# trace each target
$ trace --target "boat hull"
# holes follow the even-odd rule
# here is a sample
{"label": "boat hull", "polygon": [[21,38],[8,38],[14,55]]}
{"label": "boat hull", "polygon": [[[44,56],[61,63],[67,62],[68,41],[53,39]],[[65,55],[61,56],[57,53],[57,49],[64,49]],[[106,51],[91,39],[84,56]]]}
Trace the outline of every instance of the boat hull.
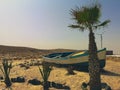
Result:
{"label": "boat hull", "polygon": [[[89,63],[89,56],[88,52],[86,52],[82,54],[73,54],[66,57],[58,57],[60,58],[56,57],[52,58],[47,57],[43,57],[43,61],[50,63],[56,64],[57,66],[64,67],[72,66],[72,67],[76,68],[80,67],[78,68],[88,68],[89,64],[88,61]],[[100,68],[104,68],[106,63],[106,49],[104,49],[106,48],[102,49],[97,52],[100,64]]]}
{"label": "boat hull", "polygon": [[[66,67],[71,67],[76,70],[84,70],[88,69],[89,63],[90,62],[80,62],[82,63],[72,64],[60,64],[52,63],[54,66],[62,68],[63,67],[68,68]],[[100,60],[100,68],[103,69],[104,68],[106,64],[106,60]]]}

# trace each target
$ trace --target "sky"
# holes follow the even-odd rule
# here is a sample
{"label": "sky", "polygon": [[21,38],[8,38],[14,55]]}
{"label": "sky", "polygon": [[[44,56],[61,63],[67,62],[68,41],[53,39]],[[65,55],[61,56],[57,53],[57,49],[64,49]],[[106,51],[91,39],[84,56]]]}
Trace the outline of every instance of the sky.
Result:
{"label": "sky", "polygon": [[[70,13],[70,10],[76,8],[76,6],[81,7],[87,5],[88,5],[94,1],[95,0],[0,0],[0,45],[20,46],[31,47],[41,49],[54,49],[58,48],[71,49],[77,49],[79,50],[88,49],[88,36],[89,32],[87,30],[83,32],[80,31],[76,29],[72,29],[68,27],[69,25],[74,23],[74,22]],[[120,0],[99,0],[102,6],[101,9],[102,12],[101,21],[107,20],[107,19],[111,20],[111,23],[106,27],[102,29],[95,31],[96,41],[98,49],[99,49],[101,48],[100,43],[101,45],[100,39],[100,35],[97,34],[102,34],[103,36],[103,47],[105,47],[109,50],[114,50],[115,55],[116,54],[120,54],[120,29],[120,11],[119,13],[120,7]]]}

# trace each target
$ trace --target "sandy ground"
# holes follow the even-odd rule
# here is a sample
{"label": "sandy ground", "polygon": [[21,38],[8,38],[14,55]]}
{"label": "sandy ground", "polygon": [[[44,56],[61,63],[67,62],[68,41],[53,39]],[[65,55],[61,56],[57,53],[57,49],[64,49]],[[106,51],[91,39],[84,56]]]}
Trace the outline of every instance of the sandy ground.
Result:
{"label": "sandy ground", "polygon": [[[64,85],[69,87],[70,89],[71,90],[81,90],[81,83],[84,82],[88,82],[89,80],[89,76],[88,72],[82,71],[73,71],[77,74],[73,75],[66,75],[67,72],[66,69],[62,68],[58,68],[54,67],[50,75],[49,80],[49,81]],[[43,89],[42,85],[32,85],[28,83],[28,80],[34,79],[35,78],[41,81],[42,81],[42,78],[40,74],[39,70],[37,66],[32,66],[28,69],[20,68],[19,63],[24,62],[22,61],[14,61],[14,65],[16,65],[12,68],[10,76],[12,77],[10,78],[14,77],[21,76],[25,77],[25,83],[13,83],[11,88],[13,89],[11,90],[43,90]],[[101,73],[101,79],[103,83],[107,83],[110,87],[111,85],[112,90],[120,90],[120,59],[116,61],[117,60],[110,60],[108,59],[106,63],[106,67],[104,69],[105,71]],[[9,89],[5,89],[5,84],[2,82],[0,82],[0,90],[7,90]],[[50,90],[66,90],[66,89],[50,88]],[[0,75],[2,75],[1,73],[0,71]]]}

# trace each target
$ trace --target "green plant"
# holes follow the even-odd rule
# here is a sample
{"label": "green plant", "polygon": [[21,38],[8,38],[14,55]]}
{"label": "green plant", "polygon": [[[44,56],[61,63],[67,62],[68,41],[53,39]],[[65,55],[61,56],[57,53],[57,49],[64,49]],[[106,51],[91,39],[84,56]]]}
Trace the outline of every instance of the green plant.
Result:
{"label": "green plant", "polygon": [[42,70],[38,65],[39,69],[39,70],[43,80],[43,84],[44,90],[48,90],[49,86],[48,83],[49,85],[48,80],[48,79],[50,75],[51,69],[52,71],[52,66],[51,66],[47,63],[43,62],[45,63],[42,63]]}
{"label": "green plant", "polygon": [[0,66],[0,70],[1,70],[4,76],[4,81],[6,85],[6,87],[10,87],[12,85],[9,75],[10,75],[10,71],[12,67],[12,62],[10,60],[10,63],[7,59],[3,59],[2,61],[2,65]]}

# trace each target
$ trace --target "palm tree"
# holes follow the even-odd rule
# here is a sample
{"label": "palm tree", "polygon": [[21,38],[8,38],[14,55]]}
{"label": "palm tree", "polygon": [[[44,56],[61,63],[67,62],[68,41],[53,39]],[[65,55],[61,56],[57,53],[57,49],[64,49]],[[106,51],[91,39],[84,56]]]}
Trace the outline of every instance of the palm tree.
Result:
{"label": "palm tree", "polygon": [[74,29],[75,28],[77,28],[82,31],[87,30],[89,30],[89,71],[90,81],[89,79],[90,90],[101,90],[101,85],[100,70],[99,60],[97,54],[97,48],[95,40],[94,31],[95,30],[99,29],[98,28],[106,26],[110,21],[111,20],[106,20],[102,22],[100,21],[101,13],[101,8],[100,4],[95,4],[93,5],[92,3],[92,6],[84,6],[81,8],[77,7],[76,9],[72,9],[71,12],[72,17],[73,15],[73,19],[77,22],[75,23],[77,24],[68,26]]}

